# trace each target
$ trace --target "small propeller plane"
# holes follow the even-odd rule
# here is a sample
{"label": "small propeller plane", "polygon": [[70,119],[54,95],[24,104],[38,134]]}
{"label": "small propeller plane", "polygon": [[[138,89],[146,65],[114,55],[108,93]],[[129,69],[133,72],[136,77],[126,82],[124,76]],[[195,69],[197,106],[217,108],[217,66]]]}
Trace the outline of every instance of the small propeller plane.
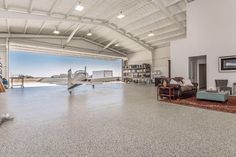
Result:
{"label": "small propeller plane", "polygon": [[113,77],[97,78],[90,78],[87,72],[86,71],[86,66],[84,70],[79,70],[77,71],[73,74],[71,69],[68,70],[68,74],[67,78],[68,76],[67,84],[68,88],[67,88],[69,93],[72,94],[73,89],[79,86],[84,85],[90,85],[94,88],[95,88],[95,84],[101,84],[105,82],[118,81],[119,79],[119,77]]}
{"label": "small propeller plane", "polygon": [[68,70],[68,73],[67,78],[46,78],[41,80],[40,82],[45,83],[55,84],[60,85],[67,85],[67,89],[70,94],[72,94],[74,88],[75,88],[82,85],[91,85],[94,89],[96,84],[101,84],[105,82],[119,81],[121,79],[118,77],[113,77],[95,78],[89,77],[89,75],[86,71],[86,66],[84,70],[78,70],[73,73],[71,69]]}

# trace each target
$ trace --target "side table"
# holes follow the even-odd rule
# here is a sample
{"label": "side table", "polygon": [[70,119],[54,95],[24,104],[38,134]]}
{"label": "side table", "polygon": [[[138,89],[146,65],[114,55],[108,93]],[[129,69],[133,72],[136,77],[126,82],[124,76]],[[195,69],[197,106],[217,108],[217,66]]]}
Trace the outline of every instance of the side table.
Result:
{"label": "side table", "polygon": [[159,87],[159,95],[161,99],[164,97],[166,97],[171,100],[172,98],[175,99],[174,91],[174,87]]}

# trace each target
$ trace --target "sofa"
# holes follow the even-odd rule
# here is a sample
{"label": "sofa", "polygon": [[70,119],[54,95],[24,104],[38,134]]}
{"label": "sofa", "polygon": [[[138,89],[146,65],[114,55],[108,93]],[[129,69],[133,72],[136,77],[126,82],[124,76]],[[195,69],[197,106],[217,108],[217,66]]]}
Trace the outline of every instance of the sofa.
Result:
{"label": "sofa", "polygon": [[[198,86],[198,83],[191,82],[191,86],[190,84],[186,85],[184,83],[185,79],[181,77],[177,77],[171,78],[163,77],[158,79],[159,82],[157,86],[158,90],[158,94],[160,89],[161,91],[162,89],[161,93],[167,93],[169,92],[167,89],[159,88],[165,86],[163,85],[164,81],[166,81],[166,85],[174,88],[174,92],[175,98],[181,98],[179,99],[191,97],[196,95]],[[173,83],[174,82],[176,83]]]}

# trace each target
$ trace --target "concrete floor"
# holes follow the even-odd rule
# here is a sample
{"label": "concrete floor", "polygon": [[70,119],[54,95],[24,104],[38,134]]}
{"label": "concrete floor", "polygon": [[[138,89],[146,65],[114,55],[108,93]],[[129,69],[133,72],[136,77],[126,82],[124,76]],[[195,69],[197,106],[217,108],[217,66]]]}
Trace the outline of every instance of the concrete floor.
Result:
{"label": "concrete floor", "polygon": [[4,123],[0,128],[0,157],[24,157],[28,156],[41,157],[47,157],[51,156],[60,157],[65,156],[76,157],[80,156],[93,157],[125,157],[201,157],[236,157],[236,115],[184,106],[168,104],[156,101],[156,93],[154,87],[117,84],[106,84],[108,85],[98,86],[94,90],[88,86],[79,87],[72,96],[68,95],[64,87],[48,87],[17,89],[9,90],[7,94],[0,94],[0,113],[9,112],[15,117],[15,121]]}

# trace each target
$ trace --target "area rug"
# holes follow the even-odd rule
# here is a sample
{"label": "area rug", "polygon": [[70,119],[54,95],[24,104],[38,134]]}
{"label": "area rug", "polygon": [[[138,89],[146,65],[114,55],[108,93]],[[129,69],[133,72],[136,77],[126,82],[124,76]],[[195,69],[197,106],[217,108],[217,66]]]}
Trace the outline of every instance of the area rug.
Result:
{"label": "area rug", "polygon": [[166,99],[160,101],[162,101],[167,102],[173,104],[181,105],[190,106],[201,108],[213,110],[219,111],[232,113],[236,113],[236,96],[232,96],[230,97],[229,97],[228,101],[222,103],[220,102],[209,101],[201,100],[197,100],[196,97],[192,97],[184,99],[168,100]]}

